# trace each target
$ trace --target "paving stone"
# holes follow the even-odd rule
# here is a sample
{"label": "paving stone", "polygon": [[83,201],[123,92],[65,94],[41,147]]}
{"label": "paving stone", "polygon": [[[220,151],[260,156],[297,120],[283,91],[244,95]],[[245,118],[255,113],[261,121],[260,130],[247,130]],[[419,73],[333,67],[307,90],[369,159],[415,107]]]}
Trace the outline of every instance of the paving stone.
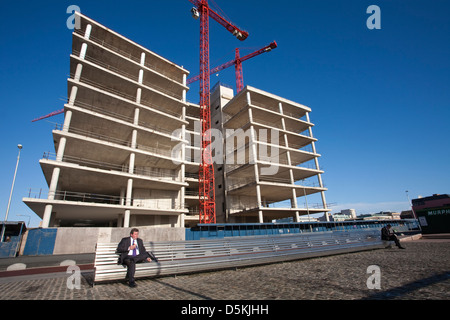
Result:
{"label": "paving stone", "polygon": [[[136,288],[130,288],[123,282],[104,283],[91,286],[92,274],[84,273],[81,279],[80,288],[69,289],[67,284],[70,274],[51,277],[31,276],[10,281],[0,279],[0,300],[123,300],[127,299],[144,300],[300,300],[350,300],[359,299],[446,300],[450,299],[450,242],[425,241],[419,240],[405,243],[407,250],[402,250],[395,248],[374,250],[251,267],[194,274],[156,278],[140,279]],[[367,288],[367,280],[372,274],[367,273],[367,268],[372,265],[378,266],[380,270],[380,290]]]}

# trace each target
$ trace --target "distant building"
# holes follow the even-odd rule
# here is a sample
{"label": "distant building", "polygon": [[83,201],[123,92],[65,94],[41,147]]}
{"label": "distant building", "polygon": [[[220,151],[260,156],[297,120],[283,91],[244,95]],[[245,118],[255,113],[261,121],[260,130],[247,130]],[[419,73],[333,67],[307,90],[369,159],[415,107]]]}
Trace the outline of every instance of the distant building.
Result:
{"label": "distant building", "polygon": [[415,219],[415,218],[414,214],[412,210],[406,210],[401,212],[400,217],[402,219]]}
{"label": "distant building", "polygon": [[433,196],[425,197],[412,200],[412,207],[414,212],[418,219],[422,229],[422,233],[426,234],[441,233],[450,233],[450,198],[449,194],[434,194]]}
{"label": "distant building", "polygon": [[354,209],[344,209],[346,210],[341,210],[341,214],[343,215],[347,215],[351,217],[353,219],[357,218],[356,217],[356,210]]}
{"label": "distant building", "polygon": [[370,214],[368,214],[357,216],[365,220],[399,220],[400,218],[400,213],[396,212],[383,212],[382,210],[382,212]]}
{"label": "distant building", "polygon": [[[332,214],[330,218],[330,221],[338,221],[353,220],[357,218],[355,209],[346,209],[342,210],[338,213]],[[322,219],[320,219],[321,221],[322,221]],[[325,220],[323,220],[323,221],[327,221]]]}

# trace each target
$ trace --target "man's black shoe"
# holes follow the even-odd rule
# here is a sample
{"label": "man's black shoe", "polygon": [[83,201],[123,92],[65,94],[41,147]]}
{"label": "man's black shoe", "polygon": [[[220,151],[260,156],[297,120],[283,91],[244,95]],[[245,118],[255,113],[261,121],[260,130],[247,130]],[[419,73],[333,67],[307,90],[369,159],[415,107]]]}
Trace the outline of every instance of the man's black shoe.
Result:
{"label": "man's black shoe", "polygon": [[129,285],[129,287],[133,288],[136,287],[136,283],[134,282],[130,282]]}

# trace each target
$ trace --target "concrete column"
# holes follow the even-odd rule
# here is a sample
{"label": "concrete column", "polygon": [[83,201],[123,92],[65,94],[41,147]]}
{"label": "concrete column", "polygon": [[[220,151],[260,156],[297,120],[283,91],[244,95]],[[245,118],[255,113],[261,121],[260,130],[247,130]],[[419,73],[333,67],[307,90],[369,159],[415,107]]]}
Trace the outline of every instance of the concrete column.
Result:
{"label": "concrete column", "polygon": [[136,149],[137,145],[137,131],[135,128],[132,133],[132,135],[131,148],[132,148]]}
{"label": "concrete column", "polygon": [[179,217],[179,225],[178,227],[184,228],[185,226],[185,214],[181,214]]}
{"label": "concrete column", "polygon": [[56,161],[62,161],[65,149],[66,143],[66,139],[65,137],[61,137],[58,148],[57,154]]}
{"label": "concrete column", "polygon": [[283,135],[285,146],[285,147],[289,148],[289,144],[287,136],[287,134],[285,134]]}
{"label": "concrete column", "polygon": [[[292,189],[291,208],[297,208],[297,199],[296,190],[293,186]],[[291,185],[295,186],[295,181],[294,174],[292,169],[289,169],[290,181]],[[288,150],[286,153],[288,164],[290,166],[292,166],[290,155],[290,153]],[[285,133],[285,137],[287,143],[287,138]]]}
{"label": "concrete column", "polygon": [[[251,139],[250,144],[251,146],[254,159],[254,170],[256,185],[256,192],[258,208],[262,206],[261,199],[261,194],[259,182],[259,171],[257,161],[257,153],[256,142],[254,127],[252,126],[250,127],[251,133]],[[263,222],[263,218],[262,211],[258,211],[259,218],[259,222],[262,223]],[[251,112],[250,115],[251,117]]]}
{"label": "concrete column", "polygon": [[296,211],[295,214],[295,218],[296,222],[300,222],[300,218],[299,211]]}
{"label": "concrete column", "polygon": [[54,200],[57,187],[59,179],[60,172],[60,168],[56,167],[53,170],[51,181],[49,189],[48,200]]}
{"label": "concrete column", "polygon": [[[127,206],[131,206],[132,195],[133,179],[128,179],[126,195],[126,201],[125,205]],[[128,209],[126,209],[124,215],[124,220],[123,227],[129,227],[130,225],[130,217],[131,211]]]}
{"label": "concrete column", "polygon": [[144,70],[142,69],[139,70],[138,83],[141,84],[143,83],[143,80]]}
{"label": "concrete column", "polygon": [[[286,151],[286,156],[287,162],[289,166],[293,166],[292,165],[290,154],[290,151]],[[285,134],[284,136],[286,136]]]}
{"label": "concrete column", "polygon": [[[186,143],[182,143],[181,156],[181,169],[180,167],[181,182],[185,183],[185,172],[186,150]],[[182,186],[180,192],[180,203],[183,209],[185,208],[185,188],[186,187]],[[182,126],[181,139],[184,141],[186,138],[186,127],[184,123]],[[184,121],[186,114],[186,106],[182,106],[182,118]],[[184,214],[181,214],[180,219],[180,227],[184,227]]]}
{"label": "concrete column", "polygon": [[249,123],[250,122],[254,121],[253,120],[252,112],[252,108],[248,108]]}
{"label": "concrete column", "polygon": [[[186,89],[183,89],[182,96],[182,101],[185,102],[186,102]],[[183,74],[183,85],[186,86],[187,75],[185,74]],[[183,117],[183,120],[185,120],[185,117]]]}
{"label": "concrete column", "polygon": [[297,207],[297,198],[296,189],[294,188],[292,188],[292,192],[291,207],[296,209]]}
{"label": "concrete column", "polygon": [[139,108],[135,108],[134,120],[133,123],[134,125],[138,125],[139,124],[139,120],[140,110]]}
{"label": "concrete column", "polygon": [[120,190],[120,205],[124,206],[125,205],[126,189],[127,188],[122,187]]}
{"label": "concrete column", "polygon": [[261,193],[260,188],[260,186],[257,182],[256,188],[256,192],[258,207],[261,207],[262,205]]}
{"label": "concrete column", "polygon": [[133,179],[128,179],[127,185],[126,200],[126,206],[131,206],[132,194],[133,183]]}
{"label": "concrete column", "polygon": [[124,228],[128,228],[130,225],[130,210],[125,210],[124,216],[123,225]]}
{"label": "concrete column", "polygon": [[81,49],[79,57],[84,60],[86,55],[88,45],[86,44],[88,43],[83,43]]}
{"label": "concrete column", "polygon": [[50,223],[52,208],[54,207],[50,204],[47,204],[44,211],[43,219],[42,224],[42,228],[48,228]]}
{"label": "concrete column", "polygon": [[306,190],[304,189],[303,188],[304,192],[305,202],[307,211],[308,219],[310,219],[309,208],[307,200]]}
{"label": "concrete column", "polygon": [[263,214],[261,210],[259,211],[258,212],[258,217],[259,223],[263,223],[264,222],[263,218]]}
{"label": "concrete column", "polygon": [[251,153],[249,156],[249,164],[251,164],[253,162],[255,169],[255,176],[257,183],[259,180],[259,175],[257,162],[258,160],[257,151],[257,147],[255,135],[255,130],[253,125],[250,126],[251,134],[250,136],[251,140],[249,144],[251,149]]}
{"label": "concrete column", "polygon": [[[181,150],[182,169],[183,171],[185,170],[186,152],[186,143],[183,142]],[[186,125],[182,123],[181,138],[184,142],[186,139]],[[185,120],[186,116],[186,106],[183,106],[182,109],[182,119]],[[183,173],[182,179],[183,183],[185,178]]]}
{"label": "concrete column", "polygon": [[69,100],[69,105],[73,106],[77,95],[78,88],[79,87],[73,86],[71,90],[71,92]]}
{"label": "concrete column", "polygon": [[140,65],[143,66],[145,66],[145,62],[146,56],[145,52],[142,52],[141,55]]}
{"label": "concrete column", "polygon": [[129,168],[128,172],[131,174],[135,173],[134,172],[135,160],[135,153],[131,153],[130,156],[129,164]]}
{"label": "concrete column", "polygon": [[84,37],[85,39],[89,39],[90,37],[90,36],[92,29],[92,25],[90,24],[89,23],[86,27],[86,29]]}
{"label": "concrete column", "polygon": [[[250,140],[249,144],[251,149],[251,155],[249,155],[249,163],[254,160],[254,172],[256,184],[256,190],[258,208],[262,206],[261,199],[261,195],[259,181],[259,171],[257,162],[258,158],[257,153],[256,136],[255,135],[256,133],[253,125],[251,125],[250,128],[251,132],[250,136]],[[252,108],[248,109],[249,120],[251,123],[253,119],[252,112]],[[261,224],[263,221],[263,215],[261,209],[258,213],[259,221]],[[247,93],[247,100],[249,104],[250,102],[250,95],[248,91]]]}
{"label": "concrete column", "polygon": [[[53,170],[48,196],[48,200],[54,200],[60,173],[60,168],[56,167]],[[48,228],[50,223],[51,218],[51,214],[53,206],[52,204],[47,204],[44,211],[42,226],[44,228]]]}
{"label": "concrete column", "polygon": [[70,110],[68,110],[65,115],[64,123],[62,132],[68,132],[69,130],[70,125],[72,116],[72,111]]}
{"label": "concrete column", "polygon": [[76,68],[76,71],[74,76],[74,80],[78,82],[79,81],[80,81],[83,65],[79,63]]}
{"label": "concrete column", "polygon": [[[249,144],[250,148],[249,152],[251,152],[249,155],[249,163],[253,162],[256,166],[258,158],[257,153],[257,147],[256,140],[257,142],[256,133],[253,125],[251,125],[250,128],[250,139]],[[248,110],[249,121],[250,123],[253,121],[252,110],[250,107]]]}
{"label": "concrete column", "polygon": [[[285,121],[284,117],[281,117],[282,128],[284,131],[288,131],[286,129]],[[283,108],[281,103],[279,103],[279,111],[282,116],[283,114]]]}
{"label": "concrete column", "polygon": [[140,104],[141,102],[142,89],[140,88],[138,88],[137,91],[136,99],[136,103]]}

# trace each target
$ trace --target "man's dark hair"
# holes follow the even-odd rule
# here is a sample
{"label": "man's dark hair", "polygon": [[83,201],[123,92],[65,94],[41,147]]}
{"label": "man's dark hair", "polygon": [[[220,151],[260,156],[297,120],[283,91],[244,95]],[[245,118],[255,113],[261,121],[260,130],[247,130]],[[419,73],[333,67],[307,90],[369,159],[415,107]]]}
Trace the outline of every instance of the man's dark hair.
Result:
{"label": "man's dark hair", "polygon": [[135,232],[139,232],[140,231],[136,228],[132,228],[130,232],[130,236],[131,235]]}

